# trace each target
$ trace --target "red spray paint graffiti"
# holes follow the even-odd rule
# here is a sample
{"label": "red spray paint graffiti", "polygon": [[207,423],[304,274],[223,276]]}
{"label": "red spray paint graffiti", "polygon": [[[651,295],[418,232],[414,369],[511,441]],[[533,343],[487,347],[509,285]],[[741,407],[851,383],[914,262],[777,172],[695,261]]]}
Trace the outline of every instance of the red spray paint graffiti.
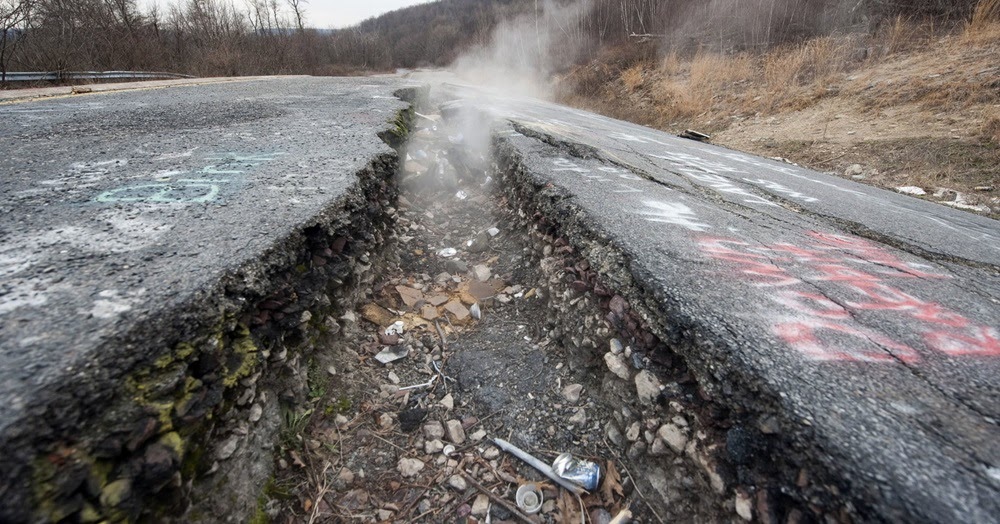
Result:
{"label": "red spray paint graffiti", "polygon": [[[811,231],[807,246],[784,243],[757,246],[738,240],[714,237],[702,237],[698,244],[708,257],[734,264],[743,278],[758,288],[776,288],[770,297],[788,314],[773,325],[774,332],[786,343],[810,358],[821,360],[887,361],[895,360],[914,361],[920,358],[917,350],[859,324],[853,316],[864,312],[884,312],[902,315],[912,320],[920,331],[926,347],[950,356],[1000,356],[1000,336],[995,328],[977,324],[964,316],[937,303],[922,300],[886,283],[891,279],[949,279],[948,275],[929,272],[930,266],[908,263],[882,247],[859,238]],[[814,290],[817,283],[834,286],[834,292],[819,293]]]}

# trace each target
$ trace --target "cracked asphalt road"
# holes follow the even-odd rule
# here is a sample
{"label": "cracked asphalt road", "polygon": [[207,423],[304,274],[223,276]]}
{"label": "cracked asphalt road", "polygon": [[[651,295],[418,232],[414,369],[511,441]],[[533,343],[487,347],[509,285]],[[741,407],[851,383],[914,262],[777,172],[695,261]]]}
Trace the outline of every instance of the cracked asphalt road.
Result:
{"label": "cracked asphalt road", "polygon": [[[874,515],[888,520],[997,522],[1000,503],[1000,222],[782,163],[687,140],[582,111],[529,100],[488,96],[479,91],[451,86],[450,95],[493,114],[499,124],[497,143],[517,155],[539,187],[560,197],[584,227],[628,256],[630,272],[671,318],[696,327],[700,351],[686,356],[716,378],[747,386],[798,422],[793,431],[814,458],[845,477]],[[136,321],[147,321],[195,297],[226,271],[255,258],[279,237],[322,211],[373,156],[389,151],[375,135],[403,104],[391,96],[403,79],[288,79],[273,81],[92,95],[0,106],[2,217],[0,221],[0,433],[16,428],[25,410],[49,390],[109,377],[102,365],[121,366],[136,357],[127,345],[99,355]]]}
{"label": "cracked asphalt road", "polygon": [[683,324],[693,324],[706,343],[690,359],[701,362],[707,372],[772,397],[800,423],[813,457],[849,480],[874,515],[890,520],[996,522],[1000,513],[1000,315],[1000,222],[787,164],[689,140],[586,112],[533,100],[494,96],[473,88],[448,85],[451,110],[471,106],[492,115],[499,127],[500,144],[518,157],[540,188],[556,193],[590,231],[625,254],[632,276],[656,296],[661,308]]}

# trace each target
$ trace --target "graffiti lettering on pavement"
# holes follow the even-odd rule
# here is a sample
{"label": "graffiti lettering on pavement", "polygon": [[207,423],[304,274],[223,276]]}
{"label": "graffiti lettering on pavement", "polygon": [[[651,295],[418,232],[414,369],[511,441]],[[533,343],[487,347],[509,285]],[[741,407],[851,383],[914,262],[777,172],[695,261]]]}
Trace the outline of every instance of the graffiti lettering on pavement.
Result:
{"label": "graffiti lettering on pavement", "polygon": [[949,275],[934,272],[929,265],[908,263],[887,249],[859,238],[811,231],[806,244],[779,243],[757,246],[735,239],[704,237],[698,240],[699,248],[709,257],[736,266],[739,275],[753,286],[771,290],[769,297],[781,310],[772,326],[774,333],[786,343],[808,357],[817,360],[896,361],[919,361],[920,353],[912,347],[861,325],[855,317],[865,314],[894,315],[895,321],[916,327],[925,348],[950,356],[1000,356],[1000,336],[994,327],[981,325],[935,302],[921,299],[894,286],[892,280],[921,281],[951,279]]}

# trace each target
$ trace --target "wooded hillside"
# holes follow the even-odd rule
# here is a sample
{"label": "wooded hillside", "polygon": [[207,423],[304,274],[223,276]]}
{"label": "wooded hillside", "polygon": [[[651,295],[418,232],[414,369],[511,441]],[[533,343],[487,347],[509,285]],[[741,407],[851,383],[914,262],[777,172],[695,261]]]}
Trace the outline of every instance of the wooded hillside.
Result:
{"label": "wooded hillside", "polygon": [[[446,65],[470,47],[487,44],[499,21],[543,17],[546,11],[575,2],[568,0],[444,0],[402,9],[366,21],[355,27],[334,32],[310,30],[306,0],[179,0],[163,11],[141,11],[134,0],[0,0],[0,72],[11,70],[32,71],[86,70],[162,70],[206,76],[303,73],[320,75]],[[583,15],[560,21],[556,30],[584,42],[589,55],[604,47],[640,38],[653,39],[670,48],[759,49],[844,28],[872,27],[894,16],[932,18],[945,24],[966,19],[977,0],[581,0],[588,8],[577,10]]]}

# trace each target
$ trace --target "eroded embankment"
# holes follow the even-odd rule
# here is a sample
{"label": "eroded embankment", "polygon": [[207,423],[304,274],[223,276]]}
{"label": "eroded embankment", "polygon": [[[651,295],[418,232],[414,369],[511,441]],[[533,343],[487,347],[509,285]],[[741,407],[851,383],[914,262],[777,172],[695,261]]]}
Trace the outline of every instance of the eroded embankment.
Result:
{"label": "eroded embankment", "polygon": [[[229,271],[216,285],[183,302],[166,318],[149,319],[106,343],[105,354],[120,354],[123,347],[142,357],[135,363],[126,359],[103,368],[89,382],[69,380],[43,405],[31,406],[23,426],[4,436],[1,520],[8,522],[111,521],[245,522],[251,519],[273,468],[273,454],[279,431],[308,395],[306,376],[312,372],[314,350],[342,330],[337,317],[352,309],[381,266],[394,232],[390,213],[398,192],[390,180],[398,165],[396,155],[386,153],[373,158],[357,176],[356,182],[319,214],[274,243],[261,257]],[[407,112],[403,112],[385,137],[390,142],[405,137]]]}

